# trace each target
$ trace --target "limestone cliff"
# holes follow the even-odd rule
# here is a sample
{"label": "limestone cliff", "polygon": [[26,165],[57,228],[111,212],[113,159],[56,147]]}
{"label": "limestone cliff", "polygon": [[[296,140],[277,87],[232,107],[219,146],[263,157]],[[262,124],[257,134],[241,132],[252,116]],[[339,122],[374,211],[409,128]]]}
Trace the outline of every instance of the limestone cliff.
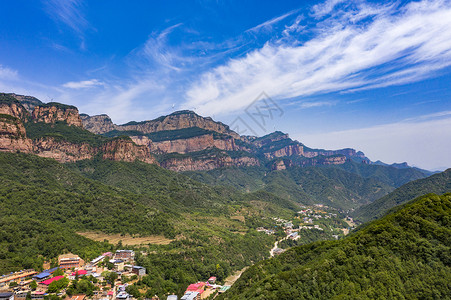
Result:
{"label": "limestone cliff", "polygon": [[[64,136],[56,136],[58,137],[47,136],[31,139],[27,137],[26,129],[23,122],[29,118],[29,114],[25,108],[20,103],[8,96],[0,99],[0,151],[14,152],[19,151],[53,159],[62,162],[72,162],[85,159],[90,159],[100,153],[104,159],[127,161],[132,161],[139,160],[148,163],[157,163],[154,157],[146,146],[139,146],[129,139],[118,138],[107,140],[99,145],[94,145],[87,142],[70,142],[64,139]],[[64,122],[68,125],[81,126],[81,122],[76,108],[62,106],[58,104],[53,104],[42,106],[36,106],[33,112],[33,123],[28,123],[38,127],[40,123],[54,123],[60,121]]]}
{"label": "limestone cliff", "polygon": [[[15,151],[28,152],[32,152],[32,141],[26,137],[26,131],[24,126],[21,120],[13,115],[6,114],[0,113],[0,151],[17,152]],[[5,112],[5,110],[2,111]]]}
{"label": "limestone cliff", "polygon": [[208,117],[203,117],[198,115],[192,111],[184,110],[186,111],[178,111],[166,116],[163,116],[153,120],[138,122],[131,122],[121,125],[114,125],[111,120],[107,115],[91,116],[84,115],[82,118],[83,123],[87,129],[94,133],[99,134],[105,133],[112,130],[127,131],[138,131],[145,134],[169,130],[174,130],[195,127],[228,135],[234,138],[239,138],[239,135],[233,131],[226,125],[220,122],[217,122]]}
{"label": "limestone cliff", "polygon": [[42,138],[33,141],[33,153],[42,157],[52,158],[63,163],[87,159],[91,159],[99,153],[101,153],[103,159],[132,162],[137,160],[149,163],[157,164],[156,160],[150,153],[147,147],[135,145],[131,140],[118,139],[114,139],[106,142],[99,147],[95,147],[86,143],[72,143],[62,140],[57,139],[50,137]]}
{"label": "limestone cliff", "polygon": [[76,107],[53,102],[35,107],[32,114],[32,118],[34,122],[54,123],[59,122],[65,122],[69,125],[71,125],[79,127],[83,127],[82,122],[80,118],[78,110]]}
{"label": "limestone cliff", "polygon": [[145,146],[140,146],[135,144],[132,140],[118,139],[112,139],[114,140],[108,141],[101,146],[99,150],[103,153],[103,159],[132,162],[136,160],[142,161],[151,164],[157,164],[156,160],[150,153],[149,149]]}
{"label": "limestone cliff", "polygon": [[164,161],[160,163],[161,166],[167,169],[179,172],[186,171],[204,171],[224,167],[239,166],[237,167],[256,166],[260,165],[259,161],[255,158],[249,157],[243,157],[233,158],[229,156],[218,156],[216,157],[211,157],[200,159],[194,159],[191,157],[175,158],[171,158]]}
{"label": "limestone cliff", "polygon": [[159,154],[170,153],[177,153],[184,154],[192,152],[196,152],[215,147],[222,150],[231,151],[241,150],[241,147],[237,146],[233,138],[217,139],[214,138],[213,134],[206,134],[204,135],[198,136],[190,138],[182,139],[159,141],[153,141],[145,136],[131,136],[132,140],[139,145],[145,145],[149,148],[151,152]]}
{"label": "limestone cliff", "polygon": [[108,132],[113,130],[117,130],[117,125],[114,124],[109,116],[105,114],[93,116],[90,116],[86,114],[80,114],[80,117],[84,128],[95,134],[100,134]]}
{"label": "limestone cliff", "polygon": [[12,101],[8,102],[4,101],[6,102],[0,102],[0,114],[9,115],[19,119],[23,121],[26,121],[29,114],[27,110],[17,101]]}
{"label": "limestone cliff", "polygon": [[43,103],[38,99],[32,96],[19,95],[12,93],[10,94],[8,94],[20,102],[26,110],[30,113],[32,113],[32,112],[36,106],[43,105]]}
{"label": "limestone cliff", "polygon": [[264,153],[265,158],[270,160],[271,159],[275,158],[293,156],[293,155],[300,156],[304,156],[303,146],[299,144],[292,144],[294,145],[290,145],[283,147],[283,148]]}

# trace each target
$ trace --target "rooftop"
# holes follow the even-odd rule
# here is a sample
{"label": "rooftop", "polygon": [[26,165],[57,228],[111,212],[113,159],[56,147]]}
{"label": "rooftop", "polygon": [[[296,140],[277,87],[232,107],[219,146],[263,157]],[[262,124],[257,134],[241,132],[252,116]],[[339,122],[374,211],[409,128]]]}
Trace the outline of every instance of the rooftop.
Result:
{"label": "rooftop", "polygon": [[60,280],[61,279],[65,277],[61,275],[62,276],[57,276],[46,280],[42,282],[41,283],[41,284],[48,285],[53,282],[56,281]]}

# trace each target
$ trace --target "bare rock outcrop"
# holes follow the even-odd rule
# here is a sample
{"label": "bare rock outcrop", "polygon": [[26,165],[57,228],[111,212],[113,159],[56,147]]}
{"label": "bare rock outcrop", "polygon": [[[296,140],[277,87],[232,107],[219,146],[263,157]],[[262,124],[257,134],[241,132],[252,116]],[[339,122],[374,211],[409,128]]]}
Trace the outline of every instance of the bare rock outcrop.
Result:
{"label": "bare rock outcrop", "polygon": [[36,106],[33,111],[32,116],[33,121],[36,122],[52,123],[61,122],[65,122],[69,125],[71,125],[79,127],[83,127],[82,122],[80,118],[79,113],[77,108],[73,106],[65,105],[59,103],[51,102],[53,103],[48,103],[41,106]]}

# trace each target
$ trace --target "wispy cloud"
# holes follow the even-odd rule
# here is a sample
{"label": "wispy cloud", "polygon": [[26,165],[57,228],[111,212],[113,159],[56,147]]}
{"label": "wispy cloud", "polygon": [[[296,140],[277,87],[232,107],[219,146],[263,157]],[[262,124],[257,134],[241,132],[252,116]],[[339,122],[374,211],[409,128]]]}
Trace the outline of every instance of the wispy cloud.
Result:
{"label": "wispy cloud", "polygon": [[257,32],[261,30],[271,30],[273,25],[285,19],[290,16],[299,12],[299,9],[295,10],[293,10],[280,16],[276,17],[262,23],[251,28],[245,31],[248,32]]}
{"label": "wispy cloud", "polygon": [[104,84],[104,83],[96,79],[93,79],[89,80],[74,82],[68,82],[62,85],[64,87],[72,89],[77,89],[90,88],[98,86],[103,86]]}
{"label": "wispy cloud", "polygon": [[326,16],[309,30],[309,35],[301,36],[293,43],[277,41],[267,43],[261,48],[249,53],[244,57],[231,60],[201,75],[199,80],[187,89],[185,106],[196,107],[200,113],[225,113],[243,109],[252,102],[256,95],[264,91],[275,99],[292,98],[332,92],[353,91],[360,89],[368,89],[410,83],[436,75],[438,71],[451,65],[451,3],[447,1],[433,0],[425,0],[420,2],[412,2],[399,7],[396,3],[378,5],[359,1],[338,5],[339,1],[328,1],[323,6],[314,8],[313,13],[317,16]]}
{"label": "wispy cloud", "polygon": [[2,67],[4,66],[0,65],[0,78],[3,79],[16,79],[18,76],[18,72],[15,70],[11,69],[7,67]]}
{"label": "wispy cloud", "polygon": [[318,101],[314,102],[304,102],[300,104],[299,105],[300,108],[304,109],[317,107],[328,106],[332,106],[338,103],[336,102],[338,101]]}
{"label": "wispy cloud", "polygon": [[83,13],[83,0],[43,0],[44,6],[47,13],[55,22],[66,25],[74,31],[82,40],[80,46],[82,49],[86,47],[85,46],[83,35],[85,30],[89,28],[89,23],[85,17]]}

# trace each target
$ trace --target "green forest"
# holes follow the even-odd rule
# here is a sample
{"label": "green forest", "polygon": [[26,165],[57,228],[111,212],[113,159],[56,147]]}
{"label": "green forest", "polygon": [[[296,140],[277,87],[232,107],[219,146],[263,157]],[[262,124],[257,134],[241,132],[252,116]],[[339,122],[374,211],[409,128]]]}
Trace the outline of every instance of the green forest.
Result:
{"label": "green forest", "polygon": [[248,269],[228,292],[219,299],[406,299],[449,299],[451,292],[451,194],[440,195],[428,194],[399,207],[393,212],[360,228],[343,240],[335,241],[318,242],[292,248],[278,257],[260,262]]}

